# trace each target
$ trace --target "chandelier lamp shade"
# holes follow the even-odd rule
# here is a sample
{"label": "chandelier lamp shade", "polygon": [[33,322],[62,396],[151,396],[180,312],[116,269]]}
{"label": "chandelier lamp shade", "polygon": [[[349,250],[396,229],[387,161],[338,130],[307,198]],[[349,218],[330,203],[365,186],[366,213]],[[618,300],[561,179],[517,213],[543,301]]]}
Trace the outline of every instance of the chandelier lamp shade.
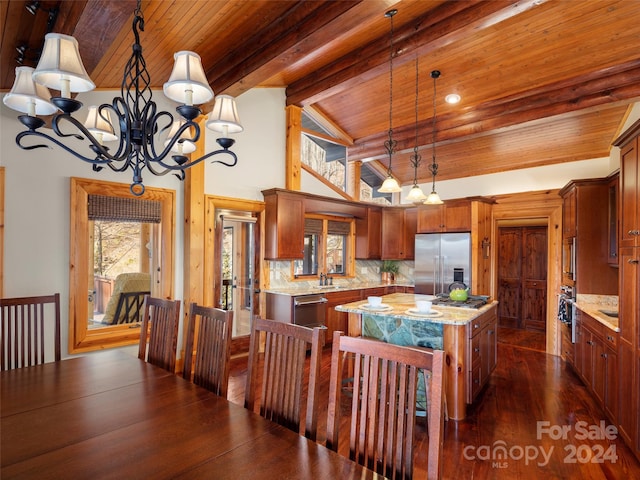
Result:
{"label": "chandelier lamp shade", "polygon": [[385,16],[390,19],[390,48],[389,71],[389,127],[388,134],[389,138],[383,143],[388,156],[388,166],[386,178],[378,190],[381,193],[396,193],[401,191],[401,187],[393,176],[392,167],[392,163],[393,157],[397,143],[393,138],[392,118],[393,112],[393,58],[394,54],[393,39],[393,18],[397,13],[397,9],[393,9],[386,12]]}
{"label": "chandelier lamp shade", "polygon": [[415,101],[415,144],[413,153],[410,158],[410,161],[414,169],[414,180],[413,185],[408,194],[406,200],[411,203],[418,205],[423,203],[427,198],[418,184],[417,179],[417,173],[421,160],[421,156],[418,152],[418,109],[419,87],[419,69],[418,60],[416,57],[416,78]]}
{"label": "chandelier lamp shade", "polygon": [[435,189],[436,178],[438,170],[438,165],[436,161],[436,101],[437,97],[436,90],[437,79],[441,76],[441,72],[437,70],[433,70],[430,75],[433,79],[433,106],[432,129],[432,162],[429,168],[432,175],[432,190],[424,203],[431,205],[437,205],[443,203]]}
{"label": "chandelier lamp shade", "polygon": [[[212,101],[214,93],[209,85],[199,55],[189,51],[180,51],[174,54],[174,65],[169,80],[162,86],[165,96],[179,104],[176,117],[167,111],[159,111],[152,98],[151,81],[142,52],[139,32],[145,30],[140,0],[138,0],[132,25],[134,40],[131,56],[125,66],[119,97],[115,97],[110,104],[89,107],[84,124],[72,115],[82,107],[82,103],[72,98],[73,93],[88,92],[96,87],[84,68],[79,52],[77,40],[71,36],[55,33],[47,33],[41,57],[35,69],[23,66],[16,67],[16,76],[12,90],[2,98],[5,105],[24,114],[17,118],[27,128],[16,136],[16,145],[25,150],[49,147],[44,144],[23,144],[23,140],[32,137],[45,139],[93,166],[95,172],[107,167],[116,172],[132,171],[131,193],[137,196],[143,195],[145,190],[142,175],[145,169],[158,177],[172,172],[182,181],[185,177],[185,170],[213,156],[224,154],[224,159],[212,161],[231,167],[237,164],[237,156],[230,149],[236,141],[227,135],[243,131],[234,98],[227,95],[216,95],[213,109],[206,122],[206,127],[223,135],[215,140],[221,148],[192,160],[187,155],[195,151],[201,132],[200,124],[195,121],[203,112],[196,106]],[[51,121],[52,135],[41,130],[46,122],[37,116],[53,115]],[[76,150],[78,140],[83,141],[84,150]],[[59,91],[61,95],[52,97],[48,89]],[[69,138],[74,140],[73,147],[62,143]],[[104,142],[119,142],[112,150]]]}

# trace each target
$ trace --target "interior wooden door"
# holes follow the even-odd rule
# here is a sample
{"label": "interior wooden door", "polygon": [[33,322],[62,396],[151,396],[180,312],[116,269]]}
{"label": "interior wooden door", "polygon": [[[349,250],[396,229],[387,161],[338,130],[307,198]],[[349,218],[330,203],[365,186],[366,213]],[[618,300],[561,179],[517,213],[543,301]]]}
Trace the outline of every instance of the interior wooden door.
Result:
{"label": "interior wooden door", "polygon": [[543,226],[516,226],[499,228],[498,241],[498,317],[500,326],[528,330],[545,331],[546,325],[547,251],[547,228]]}
{"label": "interior wooden door", "polygon": [[498,254],[498,321],[500,327],[521,328],[522,310],[522,227],[503,227],[499,229],[497,254]]}
{"label": "interior wooden door", "polygon": [[524,227],[522,236],[523,246],[523,318],[522,329],[546,332],[547,255],[547,227],[538,226],[536,227]]}

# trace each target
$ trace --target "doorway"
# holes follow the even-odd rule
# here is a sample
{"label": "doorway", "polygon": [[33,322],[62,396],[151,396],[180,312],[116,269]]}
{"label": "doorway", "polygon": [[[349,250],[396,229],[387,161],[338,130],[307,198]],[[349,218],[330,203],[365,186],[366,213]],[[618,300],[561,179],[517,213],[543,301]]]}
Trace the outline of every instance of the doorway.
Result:
{"label": "doorway", "polygon": [[497,255],[498,259],[497,277],[498,285],[498,315],[499,337],[504,342],[545,351],[545,345],[547,314],[547,256],[548,235],[546,226],[528,226],[503,226],[498,229]]}
{"label": "doorway", "polygon": [[233,312],[233,323],[232,338],[236,339],[242,337],[250,335],[254,306],[254,287],[256,283],[254,263],[255,227],[256,218],[248,216],[226,215],[220,215],[222,223],[221,270],[221,285],[220,304],[222,308]]}

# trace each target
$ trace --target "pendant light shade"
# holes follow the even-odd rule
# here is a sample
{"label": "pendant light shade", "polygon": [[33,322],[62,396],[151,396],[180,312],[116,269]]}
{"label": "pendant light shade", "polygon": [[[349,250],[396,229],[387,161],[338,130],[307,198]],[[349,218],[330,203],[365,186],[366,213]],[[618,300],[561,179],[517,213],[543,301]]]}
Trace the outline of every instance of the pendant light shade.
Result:
{"label": "pendant light shade", "polygon": [[432,175],[432,190],[424,203],[431,205],[435,205],[443,203],[436,191],[435,188],[436,177],[438,169],[438,165],[436,161],[436,108],[436,82],[441,74],[441,72],[437,70],[431,71],[431,76],[433,79],[434,86],[433,95],[433,106],[432,129],[432,162],[429,168]]}
{"label": "pendant light shade", "polygon": [[115,135],[109,110],[104,109],[101,113],[97,106],[89,106],[88,113],[84,126],[98,139],[100,144],[104,141],[115,141],[119,137]]}
{"label": "pendant light shade", "polygon": [[33,75],[33,80],[39,84],[60,91],[63,98],[70,98],[70,92],[84,92],[93,90],[95,85],[86,72],[79,53],[78,42],[74,37],[57,33],[47,33],[45,37],[45,42],[41,56]]}
{"label": "pendant light shade", "polygon": [[244,131],[240,121],[234,96],[220,95],[216,97],[214,106],[206,123],[207,128],[222,133],[226,136],[230,133],[238,133]]}
{"label": "pendant light shade", "polygon": [[10,92],[3,97],[3,103],[8,107],[31,116],[40,115],[50,115],[56,112],[57,108],[51,103],[51,96],[47,88],[34,82],[32,76],[34,69],[26,66],[20,66],[15,69],[16,78]]}
{"label": "pendant light shade", "polygon": [[419,71],[419,63],[416,57],[415,68],[416,72],[415,93],[415,142],[414,151],[410,158],[412,164],[414,169],[414,183],[406,199],[409,202],[417,205],[423,203],[427,199],[417,182],[417,173],[421,160],[421,156],[418,152],[418,117]]}
{"label": "pendant light shade", "polygon": [[396,8],[386,12],[384,15],[390,19],[390,48],[389,71],[389,128],[388,132],[389,138],[385,141],[384,146],[388,155],[388,162],[387,177],[381,186],[378,190],[381,193],[396,193],[401,192],[401,188],[397,181],[393,176],[392,169],[392,162],[393,156],[397,142],[393,138],[392,118],[393,110],[393,56],[394,52],[393,43],[393,17],[397,12]]}
{"label": "pendant light shade", "polygon": [[212,99],[215,94],[209,85],[201,62],[201,57],[196,53],[189,51],[179,51],[174,54],[174,66],[169,79],[163,86],[164,94],[169,98],[179,103],[187,105],[197,105],[205,103]]}

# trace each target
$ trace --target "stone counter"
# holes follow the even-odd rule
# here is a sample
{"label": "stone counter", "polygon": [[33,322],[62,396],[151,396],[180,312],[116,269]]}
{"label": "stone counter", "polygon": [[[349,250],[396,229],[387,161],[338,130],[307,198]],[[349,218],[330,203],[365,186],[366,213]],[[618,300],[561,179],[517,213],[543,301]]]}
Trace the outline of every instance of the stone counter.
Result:
{"label": "stone counter", "polygon": [[368,300],[364,300],[343,305],[337,306],[336,310],[368,316],[374,315],[414,322],[455,325],[466,325],[490,309],[496,302],[492,302],[478,309],[470,308],[448,307],[436,305],[432,305],[432,310],[438,314],[438,316],[433,316],[412,314],[409,310],[416,307],[416,301],[423,300],[431,300],[435,298],[434,296],[417,294],[395,293],[383,297],[383,303],[391,308],[384,310],[374,310],[367,308]]}
{"label": "stone counter", "polygon": [[613,296],[578,294],[576,300],[575,304],[577,308],[587,314],[606,327],[616,332],[620,332],[619,325],[619,321],[617,317],[612,317],[602,312],[602,310],[610,312],[618,312],[618,297]]}
{"label": "stone counter", "polygon": [[[444,350],[446,355],[445,377],[448,417],[454,420],[463,420],[466,415],[466,404],[471,403],[476,392],[474,383],[477,367],[480,361],[477,350],[471,347],[478,341],[480,331],[493,330],[491,340],[496,341],[495,328],[497,321],[497,302],[493,302],[478,309],[437,306],[431,307],[437,316],[433,317],[412,314],[409,310],[415,308],[416,300],[431,300],[432,296],[397,293],[383,296],[382,301],[386,308],[377,312],[367,308],[367,300],[359,301],[336,306],[336,310],[349,313],[348,334],[353,336],[362,335],[375,338],[390,343],[407,346],[417,346]],[[484,374],[484,384],[495,364],[494,361]],[[496,347],[494,343],[492,349],[495,360]],[[491,354],[490,348],[486,353]]]}

